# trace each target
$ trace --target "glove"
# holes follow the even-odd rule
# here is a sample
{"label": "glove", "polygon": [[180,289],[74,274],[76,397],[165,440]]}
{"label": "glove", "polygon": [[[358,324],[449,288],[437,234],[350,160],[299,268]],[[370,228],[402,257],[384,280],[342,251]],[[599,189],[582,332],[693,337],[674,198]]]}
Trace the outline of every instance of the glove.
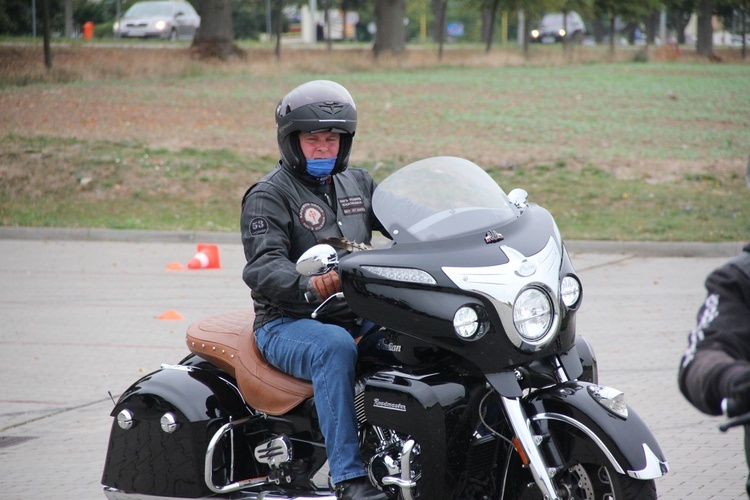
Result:
{"label": "glove", "polygon": [[325,274],[317,276],[312,276],[310,281],[312,286],[320,297],[322,301],[340,291],[341,291],[341,285],[339,276],[337,272],[332,270]]}
{"label": "glove", "polygon": [[729,397],[726,410],[730,417],[746,413],[750,411],[750,367],[733,377],[729,390]]}

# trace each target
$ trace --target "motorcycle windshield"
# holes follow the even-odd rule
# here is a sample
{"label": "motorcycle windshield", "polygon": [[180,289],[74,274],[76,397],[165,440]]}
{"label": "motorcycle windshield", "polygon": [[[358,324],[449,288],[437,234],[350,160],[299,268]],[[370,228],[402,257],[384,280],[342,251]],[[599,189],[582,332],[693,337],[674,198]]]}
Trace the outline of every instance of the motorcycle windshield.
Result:
{"label": "motorcycle windshield", "polygon": [[519,210],[511,203],[503,190],[482,168],[467,160],[455,157],[435,157],[417,161],[398,170],[379,184],[373,195],[373,211],[396,243],[434,241],[497,228],[519,217]]}

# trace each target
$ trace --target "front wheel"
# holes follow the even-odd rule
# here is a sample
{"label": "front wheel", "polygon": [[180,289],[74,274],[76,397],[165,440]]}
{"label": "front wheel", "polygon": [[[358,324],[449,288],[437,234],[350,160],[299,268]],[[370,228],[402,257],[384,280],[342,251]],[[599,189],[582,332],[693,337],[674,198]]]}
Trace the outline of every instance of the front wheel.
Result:
{"label": "front wheel", "polygon": [[[657,500],[657,495],[654,480],[639,480],[615,472],[609,467],[597,464],[576,463],[559,473],[554,481],[558,491],[558,496],[564,500]],[[517,484],[517,498],[525,500],[542,500],[542,493],[532,481],[528,481],[529,477],[525,483]]]}

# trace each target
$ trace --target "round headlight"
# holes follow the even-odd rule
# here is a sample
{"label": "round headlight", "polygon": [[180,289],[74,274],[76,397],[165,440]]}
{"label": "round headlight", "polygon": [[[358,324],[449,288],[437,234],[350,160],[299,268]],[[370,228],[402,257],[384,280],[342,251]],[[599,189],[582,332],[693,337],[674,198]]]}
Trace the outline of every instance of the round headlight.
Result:
{"label": "round headlight", "polygon": [[454,315],[453,322],[454,330],[458,336],[464,339],[468,339],[474,336],[479,330],[479,326],[480,326],[478,314],[473,308],[465,306],[458,309]]}
{"label": "round headlight", "polygon": [[158,30],[163,30],[166,28],[167,24],[164,20],[160,20],[155,23],[155,28]]}
{"label": "round headlight", "polygon": [[561,282],[560,289],[560,295],[563,302],[568,308],[575,306],[579,301],[581,294],[581,286],[578,280],[572,276],[565,276]]}
{"label": "round headlight", "polygon": [[540,340],[549,330],[552,324],[554,316],[551,302],[547,294],[536,288],[529,288],[521,293],[518,297],[513,307],[513,318],[514,324],[519,335],[524,339],[531,342]]}

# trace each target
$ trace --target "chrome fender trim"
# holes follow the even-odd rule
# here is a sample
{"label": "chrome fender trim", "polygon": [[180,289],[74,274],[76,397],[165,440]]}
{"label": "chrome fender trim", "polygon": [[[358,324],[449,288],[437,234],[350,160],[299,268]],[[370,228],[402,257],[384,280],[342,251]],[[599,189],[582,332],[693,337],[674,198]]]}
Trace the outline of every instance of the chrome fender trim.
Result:
{"label": "chrome fender trim", "polygon": [[626,474],[635,479],[646,480],[655,479],[664,476],[669,470],[669,466],[667,461],[661,461],[646,443],[642,443],[646,466],[640,470],[625,470],[617,461],[612,453],[598,436],[588,427],[582,423],[568,416],[556,413],[541,413],[530,417],[531,421],[548,420],[555,420],[566,423],[575,427],[587,435],[597,446],[601,450],[617,473]]}
{"label": "chrome fender trim", "polygon": [[647,464],[643,469],[638,471],[628,470],[627,473],[630,477],[637,479],[654,479],[662,476],[668,472],[669,468],[667,461],[661,461],[645,442],[643,444],[643,449]]}

